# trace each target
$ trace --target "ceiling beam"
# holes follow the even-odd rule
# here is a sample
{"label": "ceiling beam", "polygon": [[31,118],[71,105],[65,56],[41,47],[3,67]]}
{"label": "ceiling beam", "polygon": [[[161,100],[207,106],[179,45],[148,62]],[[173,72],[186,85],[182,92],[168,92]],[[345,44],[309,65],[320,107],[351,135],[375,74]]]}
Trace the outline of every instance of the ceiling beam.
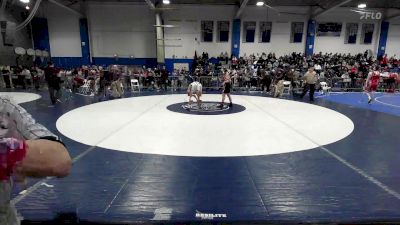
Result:
{"label": "ceiling beam", "polygon": [[235,16],[235,19],[241,18],[240,17],[242,13],[246,7],[249,0],[243,0],[240,6],[240,7],[237,12]]}
{"label": "ceiling beam", "polygon": [[63,4],[64,3],[59,2],[59,0],[48,0],[48,2],[52,3],[58,6],[75,14],[81,17],[85,17],[82,13],[74,9]]}
{"label": "ceiling beam", "polygon": [[394,19],[400,17],[400,12],[396,12],[398,13],[395,13],[389,16],[387,16],[383,19],[386,21]]}
{"label": "ceiling beam", "polygon": [[155,8],[154,2],[153,4],[151,0],[145,0],[146,2],[153,11]]}
{"label": "ceiling beam", "polygon": [[321,15],[326,13],[339,7],[348,3],[352,1],[353,0],[341,0],[337,2],[334,3],[329,6],[325,8],[327,9],[315,11],[311,16],[311,18],[314,18]]}

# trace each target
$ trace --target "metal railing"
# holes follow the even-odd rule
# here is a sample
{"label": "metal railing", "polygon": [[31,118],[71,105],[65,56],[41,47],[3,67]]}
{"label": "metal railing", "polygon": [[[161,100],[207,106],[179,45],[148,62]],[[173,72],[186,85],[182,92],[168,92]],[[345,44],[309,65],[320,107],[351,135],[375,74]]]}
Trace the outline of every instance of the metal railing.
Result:
{"label": "metal railing", "polygon": [[[194,79],[194,77],[188,74],[177,76],[169,76],[167,80],[162,80],[161,76],[146,77],[140,76],[138,73],[130,76],[125,76],[121,79],[126,90],[130,89],[130,79],[137,79],[140,85],[142,90],[158,90],[162,89],[172,91],[186,91],[188,86]],[[345,80],[340,77],[334,77],[332,78],[323,78],[318,81],[316,88],[318,91],[319,87],[319,82],[327,82],[332,91],[357,91],[355,92],[363,91],[364,83],[364,78],[359,78],[352,80]],[[232,91],[262,91],[263,81],[260,77],[244,76],[232,77]],[[45,87],[45,83],[44,76],[40,77],[39,80],[27,79],[22,79],[14,74],[8,75],[8,77],[11,88],[19,88],[24,81],[28,89],[36,87],[42,88]],[[207,91],[220,90],[222,85],[222,75],[199,76],[197,77],[199,82],[203,84],[203,90]],[[386,82],[386,79],[382,78],[379,86],[378,91],[385,91],[389,89],[394,89],[398,91],[400,87],[400,84],[397,80],[394,84]],[[303,82],[300,78],[299,80],[292,81],[292,89],[296,92],[301,92],[303,86]],[[0,87],[5,87],[5,76],[0,76]],[[61,77],[62,86],[68,85],[67,77]],[[271,89],[277,81],[275,79],[271,79]],[[95,77],[87,77],[92,79],[95,80]]]}

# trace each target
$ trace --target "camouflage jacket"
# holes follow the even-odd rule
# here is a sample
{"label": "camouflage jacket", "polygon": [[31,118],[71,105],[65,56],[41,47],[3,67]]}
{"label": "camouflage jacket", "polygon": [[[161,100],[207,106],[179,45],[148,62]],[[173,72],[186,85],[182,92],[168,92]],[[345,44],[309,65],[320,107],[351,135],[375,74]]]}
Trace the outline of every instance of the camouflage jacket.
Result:
{"label": "camouflage jacket", "polygon": [[[8,127],[0,126],[0,138],[10,137],[12,133],[18,133],[20,137],[26,140],[32,140],[44,138],[50,138],[54,140],[59,140],[57,136],[56,136],[40,124],[36,123],[36,122],[28,112],[20,106],[7,96],[0,96],[0,119],[3,125],[4,120],[13,121],[13,126]],[[20,224],[15,207],[10,202],[12,190],[12,181],[11,179],[8,181],[0,181],[0,225],[18,225]]]}

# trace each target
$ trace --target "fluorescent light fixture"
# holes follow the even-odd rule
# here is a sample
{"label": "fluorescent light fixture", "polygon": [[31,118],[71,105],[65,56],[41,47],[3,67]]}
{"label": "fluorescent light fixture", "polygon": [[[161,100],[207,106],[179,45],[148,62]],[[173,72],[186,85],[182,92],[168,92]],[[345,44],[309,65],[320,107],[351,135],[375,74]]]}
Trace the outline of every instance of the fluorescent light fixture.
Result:
{"label": "fluorescent light fixture", "polygon": [[173,25],[152,25],[155,27],[159,27],[170,28],[174,28],[179,26]]}
{"label": "fluorescent light fixture", "polygon": [[29,3],[31,1],[29,0],[20,0],[20,2],[25,3]]}
{"label": "fluorescent light fixture", "polygon": [[163,0],[163,4],[170,4],[170,0]]}
{"label": "fluorescent light fixture", "polygon": [[364,3],[360,3],[359,5],[358,3],[358,8],[361,8],[362,9],[367,7],[368,6]]}
{"label": "fluorescent light fixture", "polygon": [[258,6],[263,6],[264,4],[264,2],[263,1],[259,1],[255,4]]}
{"label": "fluorescent light fixture", "polygon": [[26,10],[30,10],[30,7],[28,6],[25,7]]}
{"label": "fluorescent light fixture", "polygon": [[183,39],[179,38],[165,38],[163,39],[156,39],[159,40],[172,40],[179,41]]}

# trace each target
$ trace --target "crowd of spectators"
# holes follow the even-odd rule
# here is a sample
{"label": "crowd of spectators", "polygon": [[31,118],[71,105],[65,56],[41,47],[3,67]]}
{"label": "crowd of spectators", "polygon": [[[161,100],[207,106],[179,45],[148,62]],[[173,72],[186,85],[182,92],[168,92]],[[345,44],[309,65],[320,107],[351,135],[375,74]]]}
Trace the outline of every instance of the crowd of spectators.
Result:
{"label": "crowd of spectators", "polygon": [[385,55],[376,59],[367,52],[354,55],[348,54],[319,53],[311,56],[307,56],[301,53],[294,53],[278,57],[273,53],[254,54],[237,57],[223,52],[216,58],[210,58],[208,53],[204,52],[200,55],[195,54],[191,69],[175,69],[168,72],[165,66],[159,66],[155,68],[147,68],[143,66],[130,67],[114,65],[109,67],[101,66],[84,66],[70,69],[56,68],[50,63],[47,67],[0,67],[2,86],[6,88],[34,88],[39,91],[45,85],[49,89],[51,100],[53,104],[60,100],[60,91],[63,87],[72,92],[80,92],[80,87],[85,86],[88,95],[99,95],[99,99],[103,99],[108,95],[113,98],[118,98],[123,96],[124,91],[131,89],[131,80],[136,78],[142,88],[150,90],[185,89],[187,84],[191,83],[196,76],[205,88],[219,87],[223,75],[227,72],[231,75],[233,89],[240,90],[258,90],[269,92],[282,80],[290,82],[293,89],[303,88],[303,75],[312,67],[318,76],[318,82],[326,82],[330,85],[347,91],[354,90],[362,91],[363,83],[369,72],[374,68],[378,68],[382,77],[382,87],[393,90],[398,89],[399,78],[398,74],[400,63],[396,55],[389,57]]}
{"label": "crowd of spectators", "polygon": [[391,84],[396,82],[396,74],[399,73],[399,60],[396,55],[389,58],[385,55],[377,59],[372,56],[367,51],[356,55],[346,54],[320,53],[309,56],[299,53],[295,53],[278,57],[274,53],[257,55],[252,55],[240,57],[231,56],[229,60],[225,60],[225,56],[222,52],[218,63],[214,65],[208,63],[208,58],[204,58],[204,52],[202,57],[198,57],[193,74],[199,76],[205,77],[214,75],[217,68],[223,68],[228,69],[233,78],[234,87],[249,87],[260,88],[269,92],[272,83],[272,85],[280,80],[286,80],[292,82],[293,87],[302,87],[302,78],[309,68],[313,67],[318,76],[318,80],[328,82],[330,86],[335,86],[349,90],[357,90],[361,88],[366,77],[373,67],[378,67],[382,75],[382,84]]}

